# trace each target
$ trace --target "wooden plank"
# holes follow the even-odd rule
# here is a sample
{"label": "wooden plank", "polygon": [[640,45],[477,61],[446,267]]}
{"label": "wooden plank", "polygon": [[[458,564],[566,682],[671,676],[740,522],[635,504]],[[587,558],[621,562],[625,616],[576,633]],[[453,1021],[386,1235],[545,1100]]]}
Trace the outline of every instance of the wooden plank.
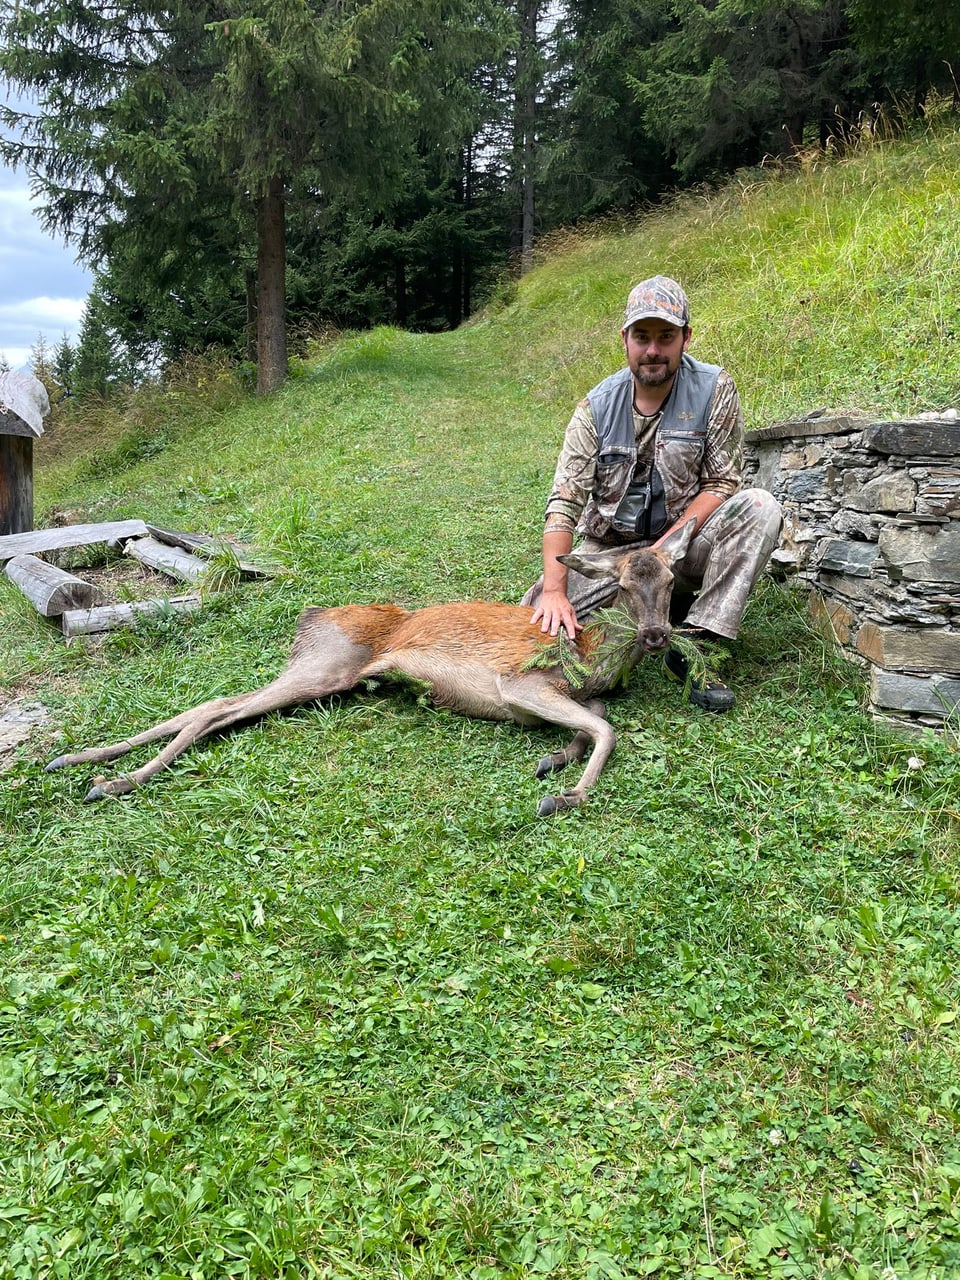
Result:
{"label": "wooden plank", "polygon": [[63,613],[61,620],[63,633],[67,639],[82,635],[100,633],[126,626],[135,626],[138,620],[162,613],[169,608],[179,612],[193,611],[200,607],[201,599],[199,595],[186,595],[167,599],[158,599],[122,604],[107,605],[89,609],[68,610]]}
{"label": "wooden plank", "polygon": [[124,549],[124,554],[132,557],[151,568],[185,581],[195,581],[209,571],[209,562],[189,553],[178,547],[172,547],[149,536],[128,541]]}
{"label": "wooden plank", "polygon": [[20,535],[32,529],[34,509],[33,490],[33,437],[10,434],[0,434],[0,535]]}
{"label": "wooden plank", "polygon": [[246,576],[263,577],[270,576],[267,570],[242,557],[240,549],[231,540],[204,535],[165,529],[157,526],[147,521],[147,528],[151,536],[164,543],[207,556],[214,556],[222,546],[237,557],[237,565],[241,573]]}
{"label": "wooden plank", "polygon": [[59,528],[45,529],[0,536],[0,563],[19,555],[34,554],[64,548],[117,542],[126,538],[147,536],[147,526],[141,519],[112,522],[70,525]]}
{"label": "wooden plank", "polygon": [[22,591],[43,617],[56,617],[73,608],[89,608],[102,602],[101,593],[94,585],[59,568],[49,564],[32,555],[16,557],[7,562],[5,569],[6,576]]}

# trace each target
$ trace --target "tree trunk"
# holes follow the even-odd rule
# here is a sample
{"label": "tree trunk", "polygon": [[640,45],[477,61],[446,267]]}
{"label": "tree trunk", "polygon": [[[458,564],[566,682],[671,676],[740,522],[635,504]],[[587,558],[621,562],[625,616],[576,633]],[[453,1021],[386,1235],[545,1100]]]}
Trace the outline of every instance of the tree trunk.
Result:
{"label": "tree trunk", "polygon": [[285,215],[282,177],[274,176],[269,181],[257,204],[257,392],[259,396],[269,394],[282,386],[287,374],[287,354],[285,324]]}
{"label": "tree trunk", "polygon": [[[461,313],[463,318],[469,318],[472,307],[472,288],[474,247],[472,243],[468,242],[463,257],[462,291],[461,300],[462,304]],[[464,158],[464,177],[463,196],[465,209],[469,212],[473,204],[473,169],[474,151],[473,138],[469,137]]]}
{"label": "tree trunk", "polygon": [[517,50],[513,91],[513,133],[511,186],[516,202],[511,219],[511,268],[518,275],[523,275],[532,264],[534,203],[534,164],[536,156],[536,119],[537,97],[542,78],[540,52],[537,41],[540,0],[517,0],[517,9],[520,25],[520,38]]}
{"label": "tree trunk", "polygon": [[245,311],[246,315],[245,328],[245,357],[248,362],[255,365],[257,361],[257,277],[256,273],[252,268],[248,268],[245,273]]}
{"label": "tree trunk", "polygon": [[[465,221],[462,216],[458,218],[450,251],[450,265],[451,271],[448,289],[446,291],[446,306],[447,324],[449,329],[457,329],[463,318],[463,299],[465,256],[464,248],[465,232]],[[465,207],[465,152],[462,148],[458,155],[459,174],[454,193],[455,204],[461,208]]]}
{"label": "tree trunk", "polygon": [[521,276],[527,274],[533,265],[535,188],[534,172],[535,156],[535,126],[536,96],[535,91],[532,87],[527,94],[526,127],[523,148],[523,170],[521,232],[521,257],[520,272]]}
{"label": "tree trunk", "polygon": [[395,323],[400,327],[405,327],[407,320],[408,309],[407,286],[405,264],[401,255],[395,259],[394,271]]}
{"label": "tree trunk", "polygon": [[534,222],[534,171],[536,156],[536,133],[537,95],[540,83],[539,51],[537,39],[540,0],[523,0],[521,11],[521,29],[520,90],[518,109],[520,114],[521,158],[520,275],[525,275],[533,266]]}

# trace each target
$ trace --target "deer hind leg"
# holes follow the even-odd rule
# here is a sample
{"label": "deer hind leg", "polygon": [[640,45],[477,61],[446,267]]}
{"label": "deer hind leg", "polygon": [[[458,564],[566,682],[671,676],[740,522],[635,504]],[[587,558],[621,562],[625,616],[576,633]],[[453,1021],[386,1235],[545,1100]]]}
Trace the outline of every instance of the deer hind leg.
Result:
{"label": "deer hind leg", "polygon": [[96,763],[116,758],[137,747],[165,737],[172,737],[172,741],[141,768],[93,786],[85,798],[88,802],[131,792],[168,766],[197,740],[241,722],[259,717],[275,710],[352,689],[359,680],[370,657],[370,648],[356,645],[346,662],[347,646],[341,642],[336,663],[294,659],[277,679],[262,688],[241,695],[216,698],[175,716],[123,742],[59,757],[46,766],[48,771],[83,763]]}
{"label": "deer hind leg", "polygon": [[49,762],[45,767],[45,772],[53,772],[80,764],[91,763],[99,763],[115,759],[128,753],[138,747],[159,739],[177,734],[198,712],[223,699],[217,699],[208,704],[177,715],[130,738],[114,744],[61,755]]}
{"label": "deer hind leg", "polygon": [[[558,690],[546,680],[531,679],[528,675],[501,678],[501,690],[507,709],[520,721],[529,720],[531,715],[541,720],[574,729],[577,733],[567,749],[556,754],[572,760],[582,758],[591,742],[594,748],[587,765],[575,786],[557,795],[543,797],[538,807],[538,816],[546,816],[579,806],[600,775],[616,744],[616,734],[604,717],[604,705],[596,701],[581,704]],[[553,770],[548,768],[541,774],[542,760],[537,771],[538,778]]]}
{"label": "deer hind leg", "polygon": [[[572,762],[581,761],[593,740],[587,731],[579,730],[567,746],[557,751],[542,757],[538,763],[535,773],[537,779],[542,780],[553,772],[558,772]],[[595,699],[582,704],[599,717],[605,717],[605,705]]]}

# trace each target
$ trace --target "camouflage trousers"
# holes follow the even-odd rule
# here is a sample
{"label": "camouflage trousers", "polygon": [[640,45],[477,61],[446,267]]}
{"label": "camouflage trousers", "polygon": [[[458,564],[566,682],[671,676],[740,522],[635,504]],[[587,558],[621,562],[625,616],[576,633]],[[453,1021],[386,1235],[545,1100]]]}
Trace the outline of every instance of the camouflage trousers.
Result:
{"label": "camouflage trousers", "polygon": [[[683,560],[675,567],[674,593],[696,594],[687,615],[684,623],[732,639],[736,637],[751,590],[778,542],[782,516],[779,505],[773,495],[762,489],[744,489],[725,501],[700,527]],[[592,580],[570,570],[566,591],[580,621],[587,621],[596,610],[612,603],[617,591],[617,582]],[[613,544],[588,538],[577,544],[580,551],[598,551],[617,544],[632,549],[651,544],[647,542]],[[521,603],[535,608],[542,590],[542,577],[524,596]]]}

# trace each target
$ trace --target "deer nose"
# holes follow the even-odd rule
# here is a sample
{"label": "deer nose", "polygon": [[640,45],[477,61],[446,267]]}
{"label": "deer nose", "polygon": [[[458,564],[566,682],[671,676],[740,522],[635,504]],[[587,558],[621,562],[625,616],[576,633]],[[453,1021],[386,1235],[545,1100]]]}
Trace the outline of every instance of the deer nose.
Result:
{"label": "deer nose", "polygon": [[669,626],[646,627],[640,635],[641,646],[648,652],[658,652],[666,648],[670,640],[671,630]]}

